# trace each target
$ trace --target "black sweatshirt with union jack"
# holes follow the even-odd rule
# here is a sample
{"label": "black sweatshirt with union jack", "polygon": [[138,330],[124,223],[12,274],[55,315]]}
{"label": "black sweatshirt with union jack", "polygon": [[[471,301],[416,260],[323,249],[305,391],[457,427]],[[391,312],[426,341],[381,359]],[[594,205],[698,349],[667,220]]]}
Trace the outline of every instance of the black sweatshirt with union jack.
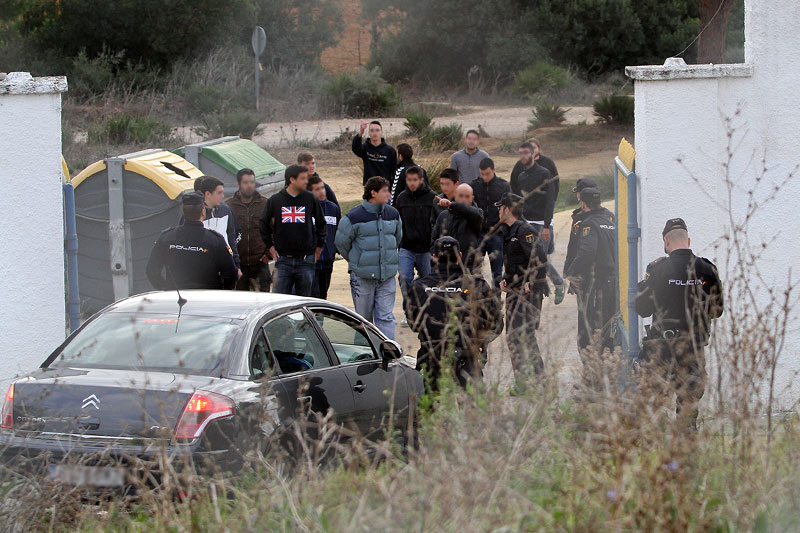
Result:
{"label": "black sweatshirt with union jack", "polygon": [[298,196],[292,196],[284,189],[269,198],[260,223],[260,232],[268,250],[274,245],[279,255],[298,257],[313,254],[316,247],[324,248],[326,237],[326,224],[321,205],[310,191],[302,191]]}

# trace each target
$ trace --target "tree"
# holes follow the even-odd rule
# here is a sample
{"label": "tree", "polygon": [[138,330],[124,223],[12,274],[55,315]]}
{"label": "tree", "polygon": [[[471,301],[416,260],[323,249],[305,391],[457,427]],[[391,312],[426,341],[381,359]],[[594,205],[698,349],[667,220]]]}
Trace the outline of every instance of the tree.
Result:
{"label": "tree", "polygon": [[698,0],[700,27],[704,28],[698,39],[698,63],[721,63],[725,62],[726,38],[726,33],[732,10],[735,4],[735,0]]}

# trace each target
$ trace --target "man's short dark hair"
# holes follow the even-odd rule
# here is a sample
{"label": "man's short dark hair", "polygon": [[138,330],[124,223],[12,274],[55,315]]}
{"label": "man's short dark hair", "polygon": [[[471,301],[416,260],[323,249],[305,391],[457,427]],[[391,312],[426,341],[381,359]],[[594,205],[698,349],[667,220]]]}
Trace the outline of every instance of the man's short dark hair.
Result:
{"label": "man's short dark hair", "polygon": [[450,168],[446,168],[440,172],[440,180],[443,178],[448,179],[457,184],[460,180],[460,172],[456,169]]}
{"label": "man's short dark hair", "polygon": [[524,205],[523,202],[516,202],[510,207],[509,208],[512,214],[515,218],[521,218],[523,214],[524,209]]}
{"label": "man's short dark hair", "polygon": [[237,172],[237,183],[240,183],[244,175],[251,175],[255,176],[255,174],[253,170],[249,168],[243,168]]}
{"label": "man's short dark hair", "polygon": [[185,220],[190,221],[200,221],[201,219],[204,207],[204,204],[196,205],[189,205],[183,204],[182,209],[183,215]]}
{"label": "man's short dark hair", "polygon": [[300,174],[308,172],[308,170],[305,166],[299,165],[291,165],[285,169],[285,186],[289,185],[291,179],[296,179]]}
{"label": "man's short dark hair", "polygon": [[402,144],[397,145],[396,149],[398,154],[402,156],[404,161],[410,161],[413,157],[413,149],[410,144],[404,143],[400,143]]}
{"label": "man's short dark hair", "polygon": [[411,165],[413,166],[409,166],[406,170],[406,176],[413,174],[419,176],[421,179],[423,175],[422,169],[420,167],[416,165]]}
{"label": "man's short dark hair", "polygon": [[319,183],[323,183],[323,180],[318,176],[310,176],[308,180],[307,186],[307,190],[311,191],[313,186]]}
{"label": "man's short dark hair", "polygon": [[370,122],[370,125],[378,125],[382,130],[382,125],[378,120],[374,120]]}
{"label": "man's short dark hair", "polygon": [[199,192],[206,193],[212,193],[220,186],[224,186],[223,182],[219,179],[215,177],[211,176],[204,176],[198,179],[202,180],[199,186]]}
{"label": "man's short dark hair", "polygon": [[534,150],[534,148],[531,142],[527,141],[525,142],[524,142],[520,145],[520,149],[527,149],[531,151],[532,153]]}
{"label": "man's short dark hair", "polygon": [[314,160],[315,159],[314,155],[309,152],[302,152],[298,154],[297,159],[297,164],[301,165],[304,163],[310,162]]}
{"label": "man's short dark hair", "polygon": [[201,192],[201,186],[203,181],[205,177],[201,175],[201,177],[195,179],[193,183],[193,187],[194,191],[199,192]]}
{"label": "man's short dark hair", "polygon": [[466,137],[470,135],[471,134],[473,134],[479,137],[480,137],[480,135],[478,131],[474,129],[470,129],[466,132],[465,137]]}
{"label": "man's short dark hair", "polygon": [[385,187],[388,188],[390,183],[384,178],[379,176],[369,178],[365,184],[364,189],[363,199],[368,200],[373,198],[372,192],[377,192],[381,190]]}
{"label": "man's short dark hair", "polygon": [[479,164],[479,169],[482,170],[490,169],[494,169],[495,167],[494,161],[490,158],[486,158],[482,159]]}

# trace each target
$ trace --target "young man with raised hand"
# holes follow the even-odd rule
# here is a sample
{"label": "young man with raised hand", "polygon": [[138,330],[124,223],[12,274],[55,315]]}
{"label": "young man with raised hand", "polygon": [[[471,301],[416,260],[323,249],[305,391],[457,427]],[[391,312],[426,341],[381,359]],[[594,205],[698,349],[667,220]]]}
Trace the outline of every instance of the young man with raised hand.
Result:
{"label": "young man with raised hand", "polygon": [[[394,148],[385,142],[381,123],[376,120],[369,122],[361,120],[359,132],[355,136],[352,143],[352,152],[363,161],[363,184],[365,185],[369,178],[379,176],[385,178],[389,184],[393,181],[397,165],[397,154]],[[368,139],[364,142],[363,137],[365,130],[368,134]]]}

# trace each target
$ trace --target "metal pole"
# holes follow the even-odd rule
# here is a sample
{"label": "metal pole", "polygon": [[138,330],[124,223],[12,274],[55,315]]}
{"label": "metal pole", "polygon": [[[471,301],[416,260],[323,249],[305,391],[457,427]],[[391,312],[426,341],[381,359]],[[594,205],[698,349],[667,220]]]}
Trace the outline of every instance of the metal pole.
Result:
{"label": "metal pole", "polygon": [[63,185],[66,233],[65,246],[67,261],[67,271],[68,289],[67,310],[69,319],[70,331],[75,331],[80,325],[80,299],[78,273],[78,240],[76,222],[76,214],[74,188],[70,182]]}
{"label": "metal pole", "polygon": [[259,85],[260,81],[259,70],[259,58],[256,53],[254,63],[255,68],[254,72],[255,76],[255,107],[257,112],[259,109]]}
{"label": "metal pole", "polygon": [[639,322],[635,304],[638,291],[638,249],[641,232],[638,223],[638,181],[635,172],[630,172],[627,178],[628,190],[628,236],[629,286],[628,291],[629,329],[630,356],[635,359],[639,352]]}

